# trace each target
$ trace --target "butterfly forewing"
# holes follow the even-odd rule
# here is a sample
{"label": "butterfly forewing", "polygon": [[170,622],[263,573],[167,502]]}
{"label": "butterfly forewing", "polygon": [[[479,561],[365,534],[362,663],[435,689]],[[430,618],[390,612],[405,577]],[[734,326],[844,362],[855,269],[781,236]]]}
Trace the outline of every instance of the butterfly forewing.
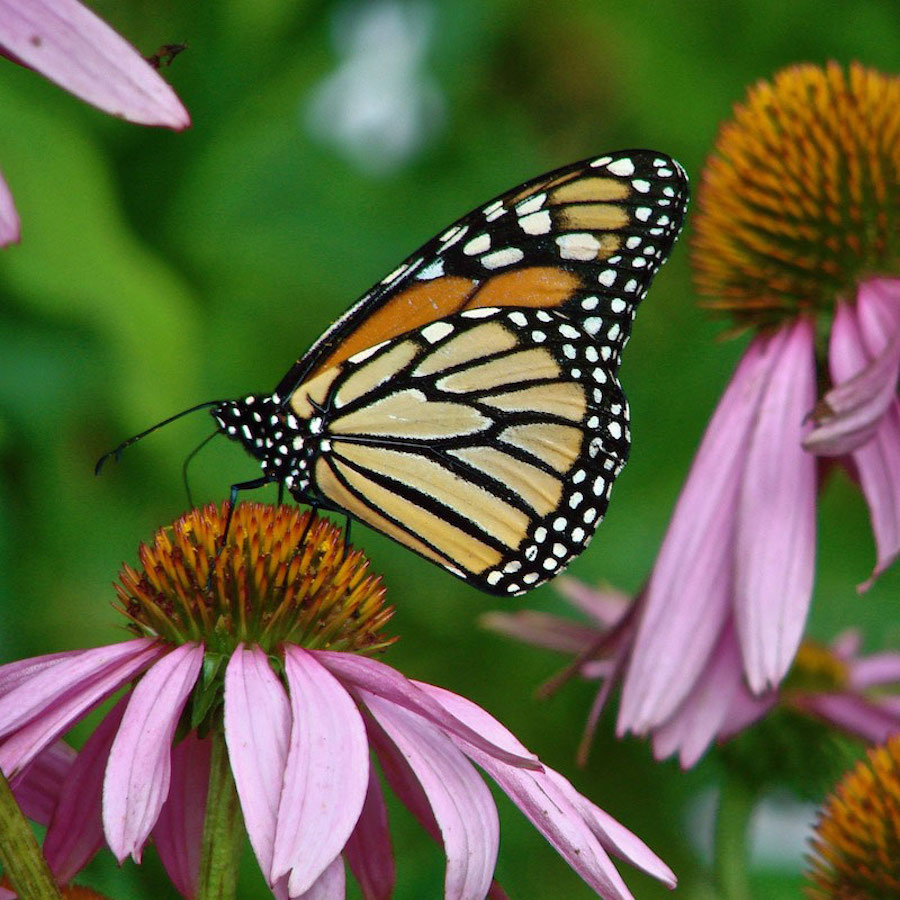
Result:
{"label": "butterfly forewing", "polygon": [[[686,175],[677,161],[653,151],[624,151],[570,165],[529,182],[498,197],[466,215],[411,255],[351,307],[290,370],[274,393],[283,398],[313,374],[402,333],[468,309],[502,305],[559,309],[585,322],[589,333],[600,331],[604,315],[629,321],[659,266],[665,260],[680,229],[688,196]],[[618,349],[627,333],[613,342]]]}
{"label": "butterfly forewing", "polygon": [[653,151],[628,151],[586,161],[540,177],[474,210],[421,248],[359,300],[290,370],[272,396],[224,404],[214,412],[223,430],[258,456],[267,478],[284,482],[298,500],[347,512],[485,591],[507,595],[521,593],[554,576],[587,544],[606,510],[612,483],[628,457],[628,407],[617,378],[621,350],[627,340],[635,310],[678,234],[687,201],[687,178],[678,163]]}

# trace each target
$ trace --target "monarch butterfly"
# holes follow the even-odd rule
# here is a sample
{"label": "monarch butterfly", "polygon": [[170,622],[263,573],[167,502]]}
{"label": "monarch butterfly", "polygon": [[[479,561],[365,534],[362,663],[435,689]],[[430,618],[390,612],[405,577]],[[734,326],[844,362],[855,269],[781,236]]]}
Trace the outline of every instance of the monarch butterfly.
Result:
{"label": "monarch butterfly", "polygon": [[290,369],[271,395],[208,403],[219,431],[242,444],[259,461],[263,476],[232,487],[232,494],[270,482],[282,483],[296,500],[358,519],[482,590],[499,595],[519,595],[556,575],[587,545],[607,509],[611,486],[627,459],[630,443],[627,402],[616,375],[636,308],[679,233],[688,199],[687,175],[677,161],[652,150],[619,151],[564,167],[521,185],[465,215],[394,269],[341,316]]}

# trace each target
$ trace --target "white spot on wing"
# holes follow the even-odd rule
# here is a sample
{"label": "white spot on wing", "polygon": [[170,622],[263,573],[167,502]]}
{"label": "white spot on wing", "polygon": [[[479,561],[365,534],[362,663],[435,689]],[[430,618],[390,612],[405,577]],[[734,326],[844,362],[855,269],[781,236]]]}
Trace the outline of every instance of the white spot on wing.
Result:
{"label": "white spot on wing", "polygon": [[571,233],[557,237],[556,242],[559,248],[561,258],[586,261],[595,259],[600,248],[600,242],[590,233]]}
{"label": "white spot on wing", "polygon": [[524,254],[521,249],[514,247],[509,247],[496,250],[481,257],[481,261],[485,268],[492,270],[514,264],[520,261],[524,258]]}
{"label": "white spot on wing", "polygon": [[518,204],[516,208],[517,212],[520,216],[525,216],[541,209],[547,197],[546,193],[542,192],[526,199]]}
{"label": "white spot on wing", "polygon": [[607,164],[607,169],[614,174],[623,177],[628,177],[634,174],[635,168],[631,158],[623,158]]}
{"label": "white spot on wing", "polygon": [[441,258],[436,258],[427,266],[418,273],[416,277],[420,280],[429,280],[440,277],[444,274],[444,260]]}
{"label": "white spot on wing", "polygon": [[490,237],[487,233],[482,233],[468,241],[463,248],[463,252],[468,256],[478,255],[487,251],[490,247]]}
{"label": "white spot on wing", "polygon": [[429,343],[435,343],[453,332],[453,326],[446,322],[442,321],[438,321],[431,324],[422,329],[421,334]]}
{"label": "white spot on wing", "polygon": [[543,210],[529,214],[519,219],[519,224],[523,231],[528,234],[535,235],[547,234],[552,229],[552,221],[548,210]]}

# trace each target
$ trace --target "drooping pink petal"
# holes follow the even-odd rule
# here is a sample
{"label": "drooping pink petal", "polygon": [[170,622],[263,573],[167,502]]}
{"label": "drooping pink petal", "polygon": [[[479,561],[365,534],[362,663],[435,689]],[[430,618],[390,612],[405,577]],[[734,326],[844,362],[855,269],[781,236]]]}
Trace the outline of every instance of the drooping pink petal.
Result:
{"label": "drooping pink petal", "polygon": [[705,666],[724,625],[732,600],[735,519],[748,442],[756,419],[757,410],[768,381],[772,360],[779,352],[786,336],[780,331],[770,338],[756,338],[745,352],[708,425],[672,517],[644,596],[632,656],[623,685],[617,730],[620,735],[630,730],[642,734],[666,721],[684,700]]}
{"label": "drooping pink petal", "polygon": [[643,871],[672,888],[676,886],[677,880],[673,872],[646,844],[609,814],[578,793],[568,780],[554,770],[546,768],[546,775],[557,786],[579,811],[606,851]]}
{"label": "drooping pink petal", "polygon": [[900,330],[882,336],[882,345],[871,355],[865,348],[866,343],[876,345],[877,335],[867,336],[862,329],[859,310],[842,302],[837,308],[832,326],[829,354],[830,368],[835,385],[823,398],[827,414],[818,413],[817,419],[821,423],[803,440],[806,450],[822,455],[842,455],[856,449],[870,440],[891,401],[896,398],[898,369],[900,365]]}
{"label": "drooping pink petal", "polygon": [[[450,737],[462,751],[486,771],[489,775],[587,884],[603,897],[618,900],[632,896],[594,832],[569,797],[547,773],[543,765],[540,770],[509,765],[452,733]],[[439,687],[417,682],[420,687],[472,729],[488,734],[492,742],[513,752],[527,752],[518,739],[487,712],[467,699]]]}
{"label": "drooping pink petal", "polygon": [[499,820],[491,794],[481,777],[448,736],[427,720],[372,694],[360,691],[362,701],[413,772],[426,795],[439,829],[447,860],[444,897],[477,900],[486,895],[492,880],[499,843]]}
{"label": "drooping pink petal", "polygon": [[262,871],[267,875],[272,867],[278,810],[288,755],[291,727],[290,703],[281,682],[272,670],[266,653],[257,647],[239,646],[233,653],[226,670],[224,723],[230,761],[249,837]]}
{"label": "drooping pink petal", "polygon": [[361,813],[368,785],[369,757],[367,740],[361,716],[347,691],[311,653],[293,645],[287,645],[284,652],[285,670],[290,696],[292,724],[288,757],[278,815],[271,878],[276,880],[288,872],[290,893],[296,895],[308,890],[343,849]]}
{"label": "drooping pink petal", "polygon": [[848,681],[851,689],[859,691],[874,687],[890,685],[900,685],[900,652],[892,651],[884,652],[863,657],[850,661]]}
{"label": "drooping pink petal", "polygon": [[365,900],[389,900],[393,893],[396,878],[393,852],[383,791],[375,767],[370,766],[368,790],[362,812],[344,851],[344,855],[359,886]]}
{"label": "drooping pink petal", "polygon": [[156,822],[170,787],[172,744],[176,727],[187,700],[195,684],[203,661],[204,646],[194,644],[184,644],[172,650],[149,670],[133,690],[121,724],[111,749],[103,787],[103,822],[108,844],[120,863],[130,854],[139,863],[143,846]]}
{"label": "drooping pink petal", "polygon": [[514,765],[539,767],[535,756],[525,751],[525,755],[519,756],[492,745],[490,740],[456,720],[449,712],[396,670],[373,659],[346,653],[326,651],[315,651],[316,658],[344,683],[357,686],[428,719],[443,730],[458,733],[461,738],[471,742],[485,752],[496,754],[497,758]]}
{"label": "drooping pink petal", "polygon": [[103,834],[101,812],[102,784],[111,746],[122,719],[128,698],[127,694],[117,702],[93,732],[79,753],[62,786],[58,804],[44,840],[43,851],[50,868],[59,883],[66,884],[86,865],[103,845]]}
{"label": "drooping pink petal", "polygon": [[0,46],[19,61],[42,74],[66,90],[110,114],[140,124],[165,126],[179,131],[190,124],[189,116],[173,90],[133,47],[95,14],[75,0],[0,0]]}
{"label": "drooping pink petal", "polygon": [[2,174],[0,174],[0,247],[4,247],[10,244],[19,242],[21,234],[20,219],[13,200],[12,194]]}
{"label": "drooping pink petal", "polygon": [[785,338],[770,358],[770,377],[757,411],[757,420],[751,435],[739,499],[736,540],[735,621],[750,690],[758,694],[778,685],[790,666],[802,636],[811,600],[815,568],[816,458],[803,450],[804,419],[815,401],[814,331],[812,322],[802,318],[786,330]]}
{"label": "drooping pink petal", "polygon": [[[22,678],[13,689],[0,698],[0,734],[11,735],[0,745],[0,769],[10,777],[23,768],[44,748],[55,741],[77,721],[119,689],[148,665],[166,652],[166,648],[145,638],[83,651],[73,654],[60,654],[50,662],[43,660],[35,664],[33,677]],[[16,677],[26,671],[25,666],[15,669]]]}
{"label": "drooping pink petal", "polygon": [[858,291],[857,302],[858,317],[866,349],[870,357],[875,357],[891,343],[893,336],[900,332],[900,278],[874,278],[862,283]]}
{"label": "drooping pink petal", "polygon": [[172,773],[169,794],[161,810],[153,832],[153,838],[160,859],[173,884],[183,897],[192,898],[197,897],[204,825],[210,770],[212,741],[200,739],[195,732],[191,732],[175,746],[172,752]]}
{"label": "drooping pink petal", "polygon": [[852,659],[859,654],[862,644],[862,632],[857,628],[848,628],[843,631],[834,638],[830,644],[831,651],[840,659],[847,661]]}
{"label": "drooping pink petal", "polygon": [[309,890],[298,896],[298,900],[344,900],[346,888],[346,879],[344,863],[342,857],[338,856],[330,863]]}
{"label": "drooping pink petal", "polygon": [[48,825],[55,809],[63,782],[77,755],[75,750],[63,741],[58,741],[42,751],[16,779],[11,785],[16,800],[26,817],[44,826]]}
{"label": "drooping pink petal", "polygon": [[799,708],[820,718],[830,724],[851,734],[873,743],[884,743],[891,736],[900,732],[900,711],[892,711],[857,695],[843,694],[811,694],[798,696],[792,699],[792,703]]}
{"label": "drooping pink petal", "polygon": [[[873,435],[853,452],[853,460],[858,474],[860,486],[868,504],[877,550],[877,561],[871,578],[860,587],[864,590],[868,588],[876,577],[889,567],[900,552],[900,403],[895,396],[883,414]],[[890,314],[878,312],[878,296],[872,293],[868,298],[866,326],[868,330],[864,335],[860,320],[847,304],[840,304],[835,315],[829,358],[832,379],[838,383],[849,379],[867,365],[870,359],[865,344],[867,340],[873,346],[877,339],[872,322],[878,317],[885,318]],[[840,320],[841,329],[836,328]]]}

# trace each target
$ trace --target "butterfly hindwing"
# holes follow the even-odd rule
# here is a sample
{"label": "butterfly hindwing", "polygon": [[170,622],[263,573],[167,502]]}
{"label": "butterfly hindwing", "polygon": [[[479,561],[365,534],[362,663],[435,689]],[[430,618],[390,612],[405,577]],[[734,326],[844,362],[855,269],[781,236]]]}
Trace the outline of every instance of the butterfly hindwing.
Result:
{"label": "butterfly hindwing", "polygon": [[612,371],[600,359],[592,339],[556,311],[496,306],[462,313],[389,341],[375,353],[347,360],[329,380],[322,402],[329,408],[327,447],[318,454],[312,478],[322,497],[488,592],[516,595],[552,577],[583,549],[605,513],[610,489],[628,454],[628,410]]}

